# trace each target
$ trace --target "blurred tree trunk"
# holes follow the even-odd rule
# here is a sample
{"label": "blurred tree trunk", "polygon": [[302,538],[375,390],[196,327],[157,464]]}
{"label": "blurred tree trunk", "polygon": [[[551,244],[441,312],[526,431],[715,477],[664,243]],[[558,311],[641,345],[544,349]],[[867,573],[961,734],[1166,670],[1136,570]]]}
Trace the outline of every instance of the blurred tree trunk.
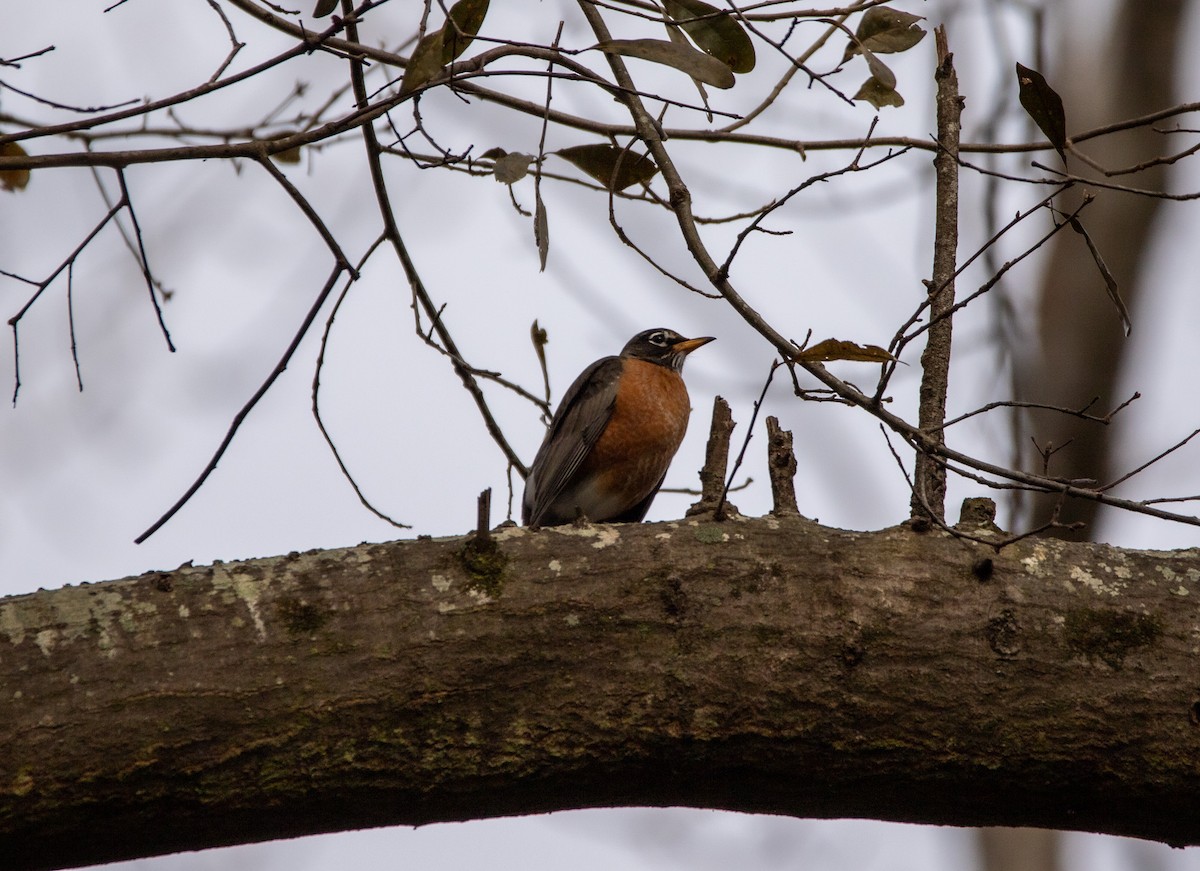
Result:
{"label": "blurred tree trunk", "polygon": [[[1104,282],[1081,235],[1068,232],[1055,236],[1038,303],[1037,344],[1017,360],[1018,398],[1076,408],[1099,396],[1096,410],[1102,413],[1125,399],[1113,393],[1128,347],[1116,309],[1105,292]],[[1126,0],[1115,12],[1106,49],[1100,51],[1088,30],[1061,20],[1058,30],[1065,36],[1049,79],[1064,99],[1069,133],[1152,112],[1176,103],[1174,81],[1186,0],[1158,0],[1148,3]],[[1093,188],[1096,198],[1080,217],[1119,284],[1128,307],[1133,311],[1148,290],[1141,281],[1162,200]],[[1112,429],[1051,413],[1033,413],[1021,428],[1020,450],[1031,464],[1041,463],[1028,440],[1031,435],[1041,447],[1070,444],[1050,459],[1051,472],[1071,478],[1112,479]],[[1081,143],[1080,150],[1110,170],[1131,166],[1170,151],[1171,140],[1147,127]],[[1083,521],[1083,528],[1059,534],[1082,540],[1090,537],[1097,506],[1094,502],[1072,501],[1063,506],[1062,521]],[[1143,189],[1162,189],[1166,182],[1166,167],[1156,166],[1112,180]],[[1026,503],[1025,524],[1043,521],[1052,513],[1059,497],[1042,494]],[[1089,177],[1100,176],[1076,157],[1070,157],[1071,172]],[[1077,188],[1059,204],[1065,210],[1076,207],[1085,191]]]}
{"label": "blurred tree trunk", "polygon": [[[1099,396],[1099,414],[1124,400],[1114,393],[1128,347],[1118,315],[1083,237],[1065,232],[1053,238],[1049,263],[1040,287],[1036,345],[1017,359],[1018,398],[1076,408]],[[1116,9],[1105,50],[1098,50],[1090,35],[1066,21],[1058,22],[1064,38],[1049,74],[1066,107],[1069,133],[1144,114],[1176,103],[1174,83],[1186,0],[1162,0],[1151,4],[1126,0]],[[1148,291],[1142,280],[1161,200],[1096,189],[1097,199],[1084,210],[1082,220],[1116,279],[1130,311]],[[1114,477],[1112,429],[1047,412],[1031,413],[1019,430],[1022,440],[1032,436],[1043,449],[1071,443],[1049,460],[1056,475],[1105,481]],[[1023,829],[984,829],[978,834],[981,865],[988,871],[1055,871],[1061,866],[1057,832]],[[1169,150],[1169,140],[1148,127],[1083,143],[1079,148],[1110,171],[1139,163]],[[1056,535],[1085,541],[1092,536],[1097,503],[1073,500],[1061,506],[1061,521],[1084,523],[1078,530],[1056,530]],[[1163,189],[1168,175],[1164,166],[1156,166],[1113,180],[1143,189]],[[1030,525],[1050,517],[1060,498],[1045,494],[1027,498],[1024,522]],[[1085,192],[1076,188],[1058,204],[1064,209],[1076,208]],[[1100,175],[1072,156],[1070,171],[1091,177]],[[1029,441],[1016,447],[1033,464],[1041,463]]]}

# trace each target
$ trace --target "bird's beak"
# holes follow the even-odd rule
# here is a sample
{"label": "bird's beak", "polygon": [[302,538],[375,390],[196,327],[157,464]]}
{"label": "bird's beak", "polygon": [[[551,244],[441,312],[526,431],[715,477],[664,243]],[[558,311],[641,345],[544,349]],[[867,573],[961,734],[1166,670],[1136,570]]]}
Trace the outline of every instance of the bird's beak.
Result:
{"label": "bird's beak", "polygon": [[715,340],[715,337],[697,337],[699,338],[686,339],[676,343],[672,347],[672,351],[677,354],[688,354],[697,349]]}

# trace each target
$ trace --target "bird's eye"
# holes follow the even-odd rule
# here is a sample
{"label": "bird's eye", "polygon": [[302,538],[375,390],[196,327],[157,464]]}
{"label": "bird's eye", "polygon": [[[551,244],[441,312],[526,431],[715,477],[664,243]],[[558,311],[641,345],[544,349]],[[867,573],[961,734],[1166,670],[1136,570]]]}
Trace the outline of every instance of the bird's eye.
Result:
{"label": "bird's eye", "polygon": [[649,341],[650,343],[660,347],[665,347],[669,344],[665,331],[656,331],[649,336]]}

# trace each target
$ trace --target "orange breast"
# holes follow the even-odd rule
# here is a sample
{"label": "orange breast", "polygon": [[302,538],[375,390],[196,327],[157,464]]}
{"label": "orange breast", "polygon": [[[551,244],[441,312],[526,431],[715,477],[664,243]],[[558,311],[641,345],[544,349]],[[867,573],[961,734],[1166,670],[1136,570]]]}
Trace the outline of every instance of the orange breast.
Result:
{"label": "orange breast", "polygon": [[649,496],[665,473],[685,434],[690,413],[690,402],[682,377],[673,369],[636,359],[626,359],[614,411],[606,429],[585,460],[577,480],[590,492],[595,503],[587,513],[593,520],[602,520],[621,513]]}

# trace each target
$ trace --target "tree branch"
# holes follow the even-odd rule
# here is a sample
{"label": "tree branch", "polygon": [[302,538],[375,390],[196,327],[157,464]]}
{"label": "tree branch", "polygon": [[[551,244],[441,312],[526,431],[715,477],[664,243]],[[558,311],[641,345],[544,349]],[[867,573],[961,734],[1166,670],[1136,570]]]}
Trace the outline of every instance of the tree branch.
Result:
{"label": "tree branch", "polygon": [[1194,613],[1181,605],[1200,594],[1198,553],[1125,551],[1103,545],[1027,540],[1000,552],[940,533],[839,531],[795,517],[498,531],[485,558],[466,548],[467,538],[400,542],[163,572],[0,600],[0,855],[12,871],[96,863],[150,854],[377,825],[426,823],[584,807],[686,805],[816,817],[862,817],[956,825],[1038,825],[1153,838],[1179,845],[1200,843],[1194,796],[1199,785],[1200,700],[1194,677]]}
{"label": "tree branch", "polygon": [[935,456],[945,444],[944,426],[950,369],[953,319],[947,315],[954,308],[958,226],[958,152],[961,129],[962,99],[959,94],[957,77],[944,26],[935,27],[938,63],[935,73],[937,84],[936,109],[939,150],[934,159],[936,182],[933,268],[928,286],[929,326],[926,345],[921,357],[922,370],[918,422],[925,443],[917,451],[911,506],[911,516],[945,520],[946,470]]}

